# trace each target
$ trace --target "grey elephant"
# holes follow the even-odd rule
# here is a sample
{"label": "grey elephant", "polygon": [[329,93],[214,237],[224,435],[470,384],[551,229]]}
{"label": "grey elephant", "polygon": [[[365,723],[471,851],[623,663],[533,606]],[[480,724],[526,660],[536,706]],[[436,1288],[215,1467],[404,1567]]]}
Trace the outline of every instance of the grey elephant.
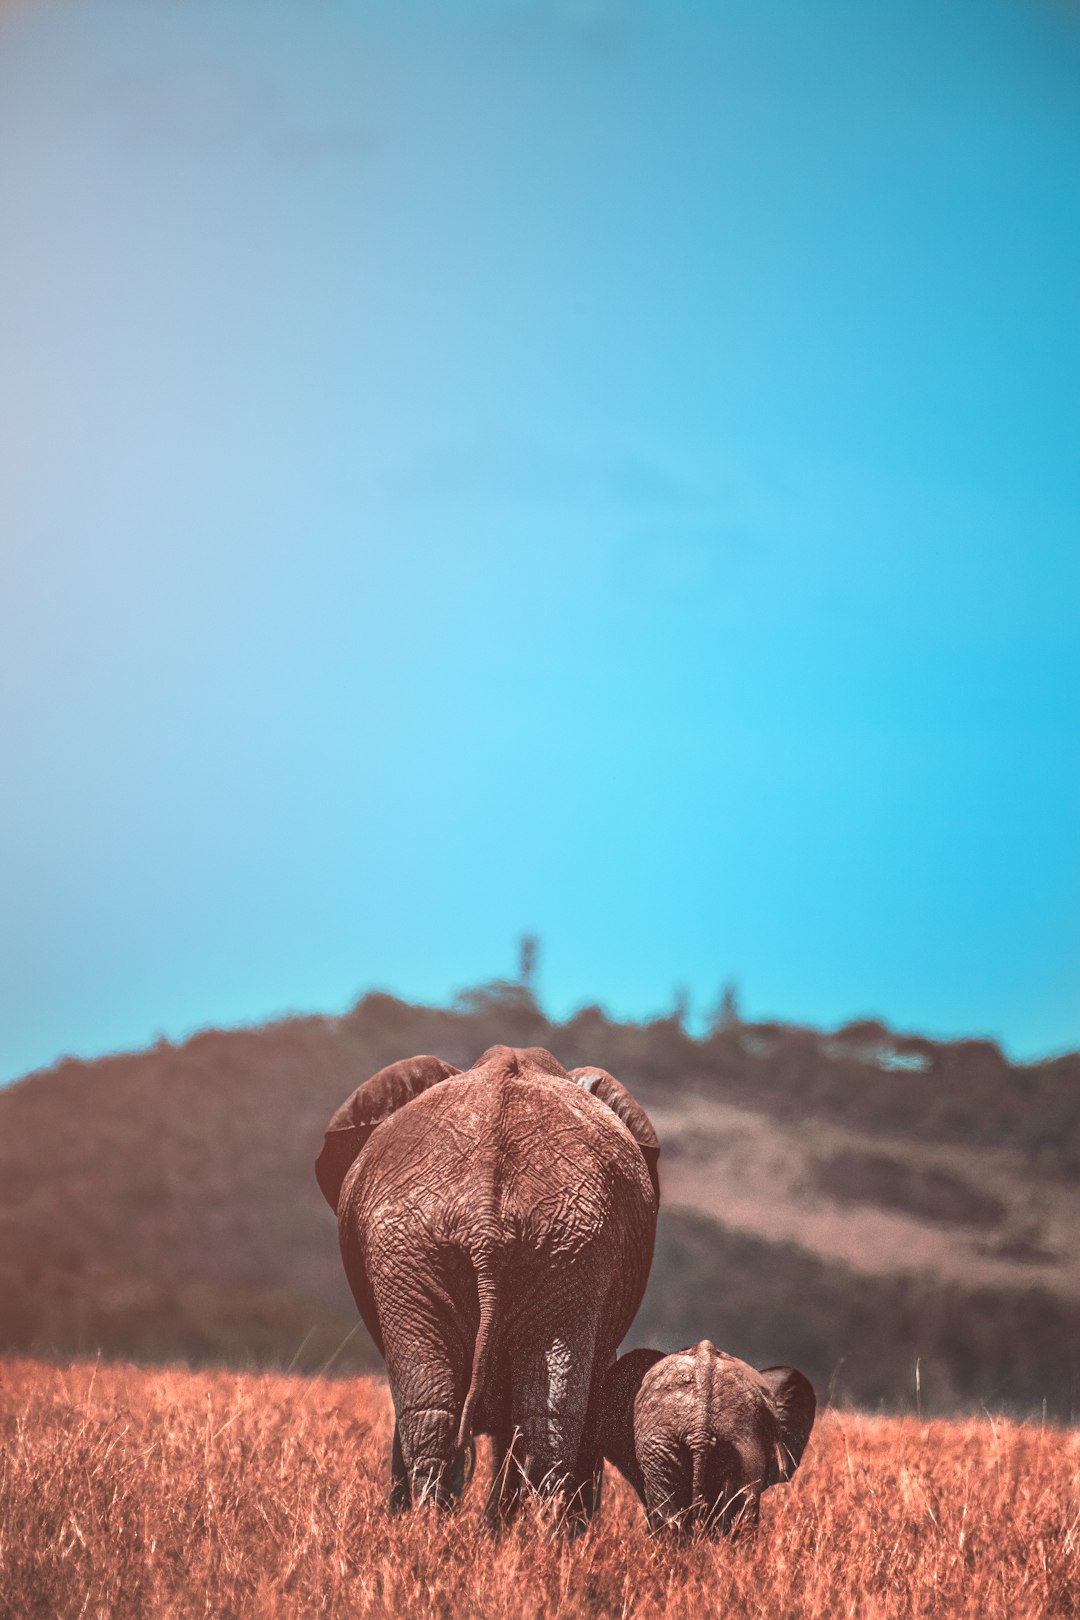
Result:
{"label": "grey elephant", "polygon": [[392,1065],[361,1086],[332,1119],[315,1169],[321,1189],[337,1215],[343,1262],[359,1311],[387,1365],[395,1415],[390,1507],[396,1511],[425,1500],[449,1506],[461,1491],[466,1446],[477,1432],[493,1435],[496,1470],[488,1511],[495,1519],[512,1516],[524,1484],[547,1495],[578,1525],[594,1511],[602,1463],[596,1424],[601,1384],[644,1294],[653,1250],[658,1202],[657,1139],[644,1112],[614,1078],[598,1068],[568,1072],[544,1049],[496,1046],[465,1073],[429,1055]]}
{"label": "grey elephant", "polygon": [[815,1419],[816,1397],[805,1375],[790,1367],[769,1367],[759,1372],[705,1340],[690,1349],[667,1355],[652,1349],[636,1349],[619,1358],[606,1376],[601,1399],[599,1430],[603,1453],[632,1484],[645,1507],[650,1528],[730,1530],[757,1524],[761,1491],[790,1478],[801,1459]]}

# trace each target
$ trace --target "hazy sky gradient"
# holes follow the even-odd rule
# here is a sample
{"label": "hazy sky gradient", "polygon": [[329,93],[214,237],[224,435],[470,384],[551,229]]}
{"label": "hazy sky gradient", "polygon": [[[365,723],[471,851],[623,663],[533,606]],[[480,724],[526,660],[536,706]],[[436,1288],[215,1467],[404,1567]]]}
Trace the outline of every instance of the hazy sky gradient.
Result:
{"label": "hazy sky gradient", "polygon": [[338,1010],[371,985],[427,1000],[512,967],[521,929],[542,935],[541,995],[559,1014],[590,998],[635,1017],[667,1007],[677,983],[705,1010],[735,975],[748,1013],[834,1024],[864,1012],[936,1034],[991,1033],[1022,1057],[1080,1044],[1080,292],[1080,13],[1047,0],[636,3],[403,5],[64,1],[0,9],[0,661],[4,761],[0,829],[0,1079],[48,1062],[296,1009]]}

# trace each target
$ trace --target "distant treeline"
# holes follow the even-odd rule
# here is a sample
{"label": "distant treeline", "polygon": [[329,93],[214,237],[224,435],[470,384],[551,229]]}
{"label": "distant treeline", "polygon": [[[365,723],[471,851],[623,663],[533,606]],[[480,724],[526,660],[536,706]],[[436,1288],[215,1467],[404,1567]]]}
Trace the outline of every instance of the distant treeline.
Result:
{"label": "distant treeline", "polygon": [[876,1020],[858,1020],[833,1033],[777,1022],[746,1023],[731,1015],[701,1039],[690,1035],[677,1015],[640,1023],[615,1022],[599,1006],[587,1006],[563,1024],[549,1022],[527,988],[500,981],[463,994],[455,1010],[419,1009],[387,996],[367,995],[348,1016],[347,1023],[391,1052],[423,1034],[471,1059],[489,1043],[549,1045],[566,1066],[600,1062],[634,1088],[694,1086],[791,1120],[816,1115],[876,1133],[1021,1149],[1041,1171],[1080,1177],[1080,1051],[1030,1064],[1011,1064],[993,1040],[942,1041],[894,1032]]}

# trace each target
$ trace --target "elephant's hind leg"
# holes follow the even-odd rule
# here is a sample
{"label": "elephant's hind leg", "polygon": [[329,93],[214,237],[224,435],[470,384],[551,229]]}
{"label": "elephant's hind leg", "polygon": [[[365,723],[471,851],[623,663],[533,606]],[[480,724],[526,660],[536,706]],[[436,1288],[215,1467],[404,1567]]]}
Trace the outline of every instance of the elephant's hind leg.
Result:
{"label": "elephant's hind leg", "polygon": [[457,1447],[457,1433],[461,1410],[459,1405],[442,1407],[398,1406],[395,1430],[395,1450],[400,1457],[400,1472],[395,1458],[390,1510],[428,1503],[445,1508],[453,1506],[460,1497],[464,1482],[465,1452]]}
{"label": "elephant's hind leg", "polygon": [[400,1347],[395,1342],[387,1359],[395,1412],[395,1440],[392,1470],[391,1511],[430,1502],[443,1508],[454,1505],[464,1484],[464,1452],[457,1447],[467,1370],[457,1346],[448,1336],[423,1343],[414,1339]]}
{"label": "elephant's hind leg", "polygon": [[454,1298],[444,1269],[433,1264],[410,1269],[408,1258],[394,1255],[394,1267],[383,1252],[381,1269],[376,1273],[374,1293],[378,1305],[395,1414],[395,1444],[392,1471],[391,1511],[428,1504],[450,1508],[460,1496],[464,1482],[464,1455],[457,1443],[468,1378],[471,1344],[451,1308]]}
{"label": "elephant's hind leg", "polygon": [[519,1446],[525,1479],[537,1495],[557,1502],[572,1521],[579,1517],[580,1458],[587,1414],[589,1376],[595,1335],[590,1330],[568,1337],[553,1335],[538,1349],[531,1347],[522,1354],[513,1374],[513,1418],[520,1435]]}

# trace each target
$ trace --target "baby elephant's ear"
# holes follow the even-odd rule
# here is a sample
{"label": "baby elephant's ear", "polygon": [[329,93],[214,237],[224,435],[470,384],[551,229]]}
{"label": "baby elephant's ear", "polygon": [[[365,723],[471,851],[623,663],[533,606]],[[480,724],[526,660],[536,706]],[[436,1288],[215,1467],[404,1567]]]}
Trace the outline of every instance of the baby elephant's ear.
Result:
{"label": "baby elephant's ear", "polygon": [[462,1072],[435,1056],[422,1055],[387,1066],[361,1085],[331,1118],[315,1167],[316,1179],[329,1205],[336,1213],[339,1195],[348,1170],[377,1125],[425,1090]]}
{"label": "baby elephant's ear", "polygon": [[766,1487],[790,1479],[799,1465],[813,1426],[816,1412],[816,1396],[808,1379],[796,1369],[782,1366],[763,1369],[761,1375],[771,1389],[780,1429],[780,1454],[770,1465]]}

